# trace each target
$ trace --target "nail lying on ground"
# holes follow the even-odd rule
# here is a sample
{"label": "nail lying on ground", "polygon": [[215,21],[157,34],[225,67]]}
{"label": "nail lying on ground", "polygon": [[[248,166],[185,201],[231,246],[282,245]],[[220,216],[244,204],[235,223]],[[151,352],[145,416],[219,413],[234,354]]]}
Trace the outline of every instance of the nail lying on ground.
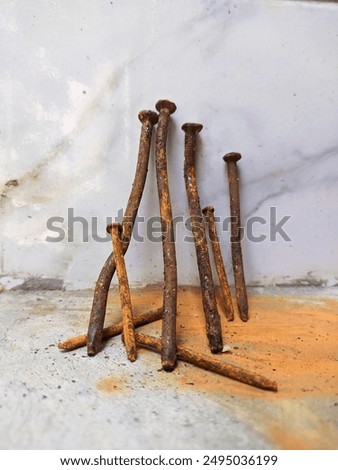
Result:
{"label": "nail lying on ground", "polygon": [[[129,246],[131,235],[144,189],[147,174],[153,126],[157,123],[158,117],[157,113],[153,111],[145,110],[139,113],[138,117],[142,124],[139,147],[137,166],[131,192],[122,222],[123,230],[123,253],[125,254]],[[114,255],[112,252],[107,259],[100,273],[95,286],[94,294],[88,329],[87,352],[89,356],[93,356],[100,350],[101,346],[108,294],[111,281],[116,269]]]}
{"label": "nail lying on ground", "polygon": [[[272,391],[276,392],[278,389],[277,383],[266,378],[258,374],[247,371],[243,368],[226,363],[215,358],[206,356],[178,346],[177,349],[177,359],[189,363],[205,370],[213,372],[218,374],[238,381],[255,387],[260,389]],[[137,332],[135,334],[137,345],[145,347],[154,350],[157,352],[161,352],[161,342],[159,339]]]}
{"label": "nail lying on ground", "polygon": [[169,371],[175,367],[176,359],[176,325],[177,303],[177,269],[172,212],[168,180],[167,164],[166,145],[170,118],[170,114],[174,113],[176,109],[176,105],[168,100],[161,100],[156,103],[156,108],[159,113],[158,125],[156,134],[155,153],[156,174],[160,209],[162,237],[164,272],[163,313],[162,328],[162,346],[161,359],[163,369]]}
{"label": "nail lying on ground", "polygon": [[[143,326],[161,319],[163,310],[162,307],[158,308],[158,309],[134,315],[134,326],[135,328]],[[58,348],[65,351],[69,351],[83,347],[87,346],[87,335],[83,334],[78,336],[67,339],[63,341],[58,344]],[[121,334],[123,330],[123,323],[122,321],[111,326],[104,328],[102,336],[103,340],[107,340],[113,337],[117,336]]]}
{"label": "nail lying on ground", "polygon": [[214,207],[208,206],[203,208],[202,212],[206,218],[209,231],[209,239],[210,239],[216,268],[220,284],[223,301],[224,303],[225,315],[228,321],[232,321],[234,318],[234,310],[232,302],[231,293],[227,278],[226,271],[225,273],[224,263],[218,237],[217,232],[214,215]]}
{"label": "nail lying on ground", "polygon": [[202,214],[200,205],[195,172],[195,159],[196,139],[203,126],[201,124],[187,123],[182,126],[182,130],[185,132],[184,169],[184,175],[189,207],[192,231],[194,239],[202,296],[203,307],[205,318],[207,335],[211,352],[216,353],[220,353],[223,347],[221,325],[219,314],[217,308],[216,298],[206,237]]}
{"label": "nail lying on ground", "polygon": [[122,232],[122,224],[114,223],[109,226],[108,231],[111,233],[118,280],[122,315],[124,342],[128,359],[133,363],[137,357],[137,351],[135,337],[135,335],[130,292],[123,251]]}
{"label": "nail lying on ground", "polygon": [[234,152],[232,152],[225,155],[223,158],[227,165],[230,199],[231,223],[231,246],[233,269],[235,284],[237,302],[239,314],[242,321],[248,321],[248,304],[246,288],[242,255],[241,245],[240,224],[241,226],[240,217],[239,178],[237,164],[236,162],[241,159],[241,154]]}

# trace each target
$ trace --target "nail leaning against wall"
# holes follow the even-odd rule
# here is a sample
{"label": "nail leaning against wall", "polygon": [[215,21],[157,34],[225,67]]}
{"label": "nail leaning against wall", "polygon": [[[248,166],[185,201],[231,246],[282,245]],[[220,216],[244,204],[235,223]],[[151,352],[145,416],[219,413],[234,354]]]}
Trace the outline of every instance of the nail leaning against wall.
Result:
{"label": "nail leaning against wall", "polygon": [[192,221],[192,230],[195,243],[196,254],[202,294],[202,299],[206,325],[206,331],[210,348],[213,353],[220,353],[223,347],[221,323],[217,307],[215,291],[213,280],[204,224],[200,222],[203,220],[196,181],[195,168],[195,154],[197,133],[201,131],[203,127],[201,124],[187,123],[182,126],[182,130],[185,132],[184,169],[184,175],[190,213]]}
{"label": "nail leaning against wall", "polygon": [[[123,229],[123,253],[125,254],[129,246],[133,226],[137,215],[138,209],[142,196],[147,175],[152,133],[153,127],[158,121],[158,116],[156,112],[146,110],[139,113],[138,117],[142,124],[141,129],[137,167],[132,188],[122,223]],[[104,264],[97,280],[95,287],[92,306],[89,323],[87,338],[87,353],[91,356],[95,355],[100,349],[101,345],[108,293],[111,281],[116,269],[115,259],[112,252]]]}
{"label": "nail leaning against wall", "polygon": [[177,269],[172,210],[171,205],[168,180],[166,145],[167,138],[170,119],[170,115],[175,112],[176,108],[175,104],[167,100],[161,100],[156,103],[156,108],[159,113],[158,125],[156,134],[155,157],[157,184],[160,207],[162,239],[164,270],[163,318],[162,321],[162,352],[161,357],[163,369],[169,371],[174,369],[176,361],[176,325],[177,303]]}
{"label": "nail leaning against wall", "polygon": [[214,207],[210,206],[206,206],[202,211],[207,221],[207,225],[209,230],[209,236],[211,243],[215,264],[220,284],[222,296],[223,298],[225,315],[228,321],[232,321],[234,318],[234,310],[232,302],[231,293],[225,270],[224,263],[220,246],[215,222],[214,213]]}
{"label": "nail leaning against wall", "polygon": [[121,306],[123,323],[123,331],[125,348],[126,350],[128,359],[133,363],[137,358],[137,351],[136,346],[131,299],[127,272],[124,259],[123,248],[123,244],[121,238],[123,229],[121,224],[114,223],[107,227],[107,231],[111,234],[114,252],[114,255],[118,280]]}
{"label": "nail leaning against wall", "polygon": [[223,159],[227,164],[230,199],[231,223],[231,246],[233,269],[235,283],[237,303],[240,317],[242,321],[248,321],[248,302],[245,281],[240,236],[240,208],[239,185],[239,178],[237,164],[236,162],[241,159],[241,154],[234,152],[232,152],[225,155]]}

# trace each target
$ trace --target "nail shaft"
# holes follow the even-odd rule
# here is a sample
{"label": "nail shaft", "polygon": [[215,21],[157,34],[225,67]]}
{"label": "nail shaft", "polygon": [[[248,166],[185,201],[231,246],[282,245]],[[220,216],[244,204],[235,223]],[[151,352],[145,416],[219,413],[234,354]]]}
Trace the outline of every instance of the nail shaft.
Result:
{"label": "nail shaft", "polygon": [[225,315],[228,321],[232,321],[234,318],[234,310],[232,302],[231,293],[226,273],[218,236],[215,222],[214,213],[214,208],[211,206],[206,206],[202,211],[206,219],[209,232],[209,237],[211,244],[215,264],[220,284],[222,296],[224,304],[224,309]]}
{"label": "nail shaft", "polygon": [[240,216],[239,176],[238,174],[237,161],[241,158],[241,154],[232,152],[226,155],[223,158],[227,165],[229,187],[231,220],[231,246],[233,269],[236,292],[236,296],[239,314],[242,321],[248,321],[248,304],[245,280],[241,246],[241,234],[240,229],[241,225]]}
{"label": "nail shaft", "polygon": [[[147,174],[153,126],[157,123],[158,117],[157,113],[150,111],[141,111],[138,117],[142,124],[141,129],[139,148],[137,165],[133,185],[122,222],[123,228],[123,253],[125,254],[129,246],[132,230],[137,214],[144,188]],[[88,336],[87,351],[88,355],[93,356],[100,350],[104,324],[108,294],[111,281],[116,269],[114,254],[111,253],[105,263],[101,271],[97,280],[94,292],[93,300],[88,329]]]}
{"label": "nail shaft", "polygon": [[170,116],[176,109],[176,105],[166,100],[161,100],[156,103],[156,108],[159,113],[158,125],[156,135],[155,152],[155,156],[157,183],[160,208],[162,239],[164,270],[164,285],[163,308],[162,333],[162,350],[161,359],[163,369],[169,371],[175,367],[176,359],[176,328],[177,294],[177,272],[176,257],[171,205],[168,180],[166,146]]}
{"label": "nail shaft", "polygon": [[206,331],[211,352],[216,353],[220,353],[223,347],[221,323],[217,307],[215,291],[212,274],[205,229],[200,204],[196,180],[195,169],[195,154],[197,133],[203,128],[201,124],[186,123],[181,127],[185,133],[185,148],[184,175],[189,207],[192,231],[194,239],[199,274],[202,294],[202,299],[206,325]]}
{"label": "nail shaft", "polygon": [[[134,315],[134,328],[140,327],[159,320],[162,318],[162,312],[163,310],[162,307],[158,308],[158,309]],[[81,335],[66,339],[58,344],[58,348],[62,350],[69,351],[84,347],[87,345],[87,337],[86,333]],[[123,331],[123,321],[119,322],[103,329],[102,339],[107,340],[113,337],[120,335]]]}
{"label": "nail shaft", "polygon": [[127,273],[124,258],[122,241],[120,237],[122,236],[122,224],[115,223],[110,225],[110,233],[111,233],[118,280],[122,314],[124,342],[128,358],[130,361],[134,362],[137,357],[137,352],[135,338],[135,333],[133,319],[131,300],[130,292]]}
{"label": "nail shaft", "polygon": [[[277,383],[266,378],[258,374],[250,372],[245,369],[216,359],[178,346],[177,349],[177,359],[189,363],[205,370],[213,372],[218,374],[264,390],[277,391]],[[136,341],[138,345],[160,352],[161,350],[161,343],[159,339],[143,334],[136,332]]]}

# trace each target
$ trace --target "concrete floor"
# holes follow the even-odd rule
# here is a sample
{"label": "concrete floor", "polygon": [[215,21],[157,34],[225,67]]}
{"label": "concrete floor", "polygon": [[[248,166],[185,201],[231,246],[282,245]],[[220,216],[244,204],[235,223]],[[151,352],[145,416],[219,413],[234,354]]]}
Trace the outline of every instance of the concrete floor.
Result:
{"label": "concrete floor", "polygon": [[[0,411],[0,449],[263,449],[286,448],[287,444],[266,431],[260,419],[270,409],[270,419],[277,424],[288,416],[290,420],[299,419],[309,426],[319,426],[318,433],[330,432],[331,439],[318,441],[318,448],[332,448],[332,432],[338,432],[337,392],[278,400],[271,400],[271,392],[258,391],[254,398],[240,392],[251,387],[219,377],[214,388],[206,389],[186,380],[192,367],[181,363],[171,374],[160,371],[160,357],[150,351],[140,351],[138,361],[129,364],[119,337],[109,341],[103,351],[94,358],[87,357],[85,349],[64,353],[57,348],[58,341],[85,332],[92,299],[92,291],[67,292],[63,291],[11,291],[0,293],[1,316],[0,329],[1,344]],[[109,300],[108,322],[120,315],[116,291]],[[337,296],[337,288],[319,292],[320,296]],[[260,296],[275,293],[257,288],[252,294]],[[302,297],[318,295],[314,290],[301,290]],[[301,448],[317,448],[315,436],[308,444]],[[284,295],[284,290],[278,289],[278,296]],[[203,377],[214,375],[203,371]],[[285,295],[290,295],[290,289],[285,289]],[[182,376],[186,384],[182,388]]]}

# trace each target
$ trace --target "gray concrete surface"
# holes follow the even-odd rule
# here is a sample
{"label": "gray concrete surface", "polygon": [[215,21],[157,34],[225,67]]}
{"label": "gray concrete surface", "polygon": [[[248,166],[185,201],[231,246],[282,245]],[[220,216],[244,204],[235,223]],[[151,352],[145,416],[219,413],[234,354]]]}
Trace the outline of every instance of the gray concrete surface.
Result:
{"label": "gray concrete surface", "polygon": [[[0,294],[0,347],[1,365],[0,388],[0,449],[264,449],[273,448],[274,444],[255,424],[243,398],[233,396],[226,393],[226,378],[224,394],[214,394],[187,388],[183,390],[172,379],[172,375],[160,371],[160,357],[147,351],[141,352],[138,362],[132,364],[127,362],[120,337],[110,341],[102,352],[94,358],[87,358],[85,348],[63,354],[57,347],[57,341],[86,331],[88,317],[92,296],[90,291],[69,292],[59,291],[11,291]],[[261,400],[260,407],[275,407],[272,402]],[[319,407],[322,414],[329,413],[329,404]],[[180,374],[182,364],[172,374]],[[274,413],[277,421],[279,411],[277,406]],[[110,314],[114,314],[114,305],[110,310]]]}

